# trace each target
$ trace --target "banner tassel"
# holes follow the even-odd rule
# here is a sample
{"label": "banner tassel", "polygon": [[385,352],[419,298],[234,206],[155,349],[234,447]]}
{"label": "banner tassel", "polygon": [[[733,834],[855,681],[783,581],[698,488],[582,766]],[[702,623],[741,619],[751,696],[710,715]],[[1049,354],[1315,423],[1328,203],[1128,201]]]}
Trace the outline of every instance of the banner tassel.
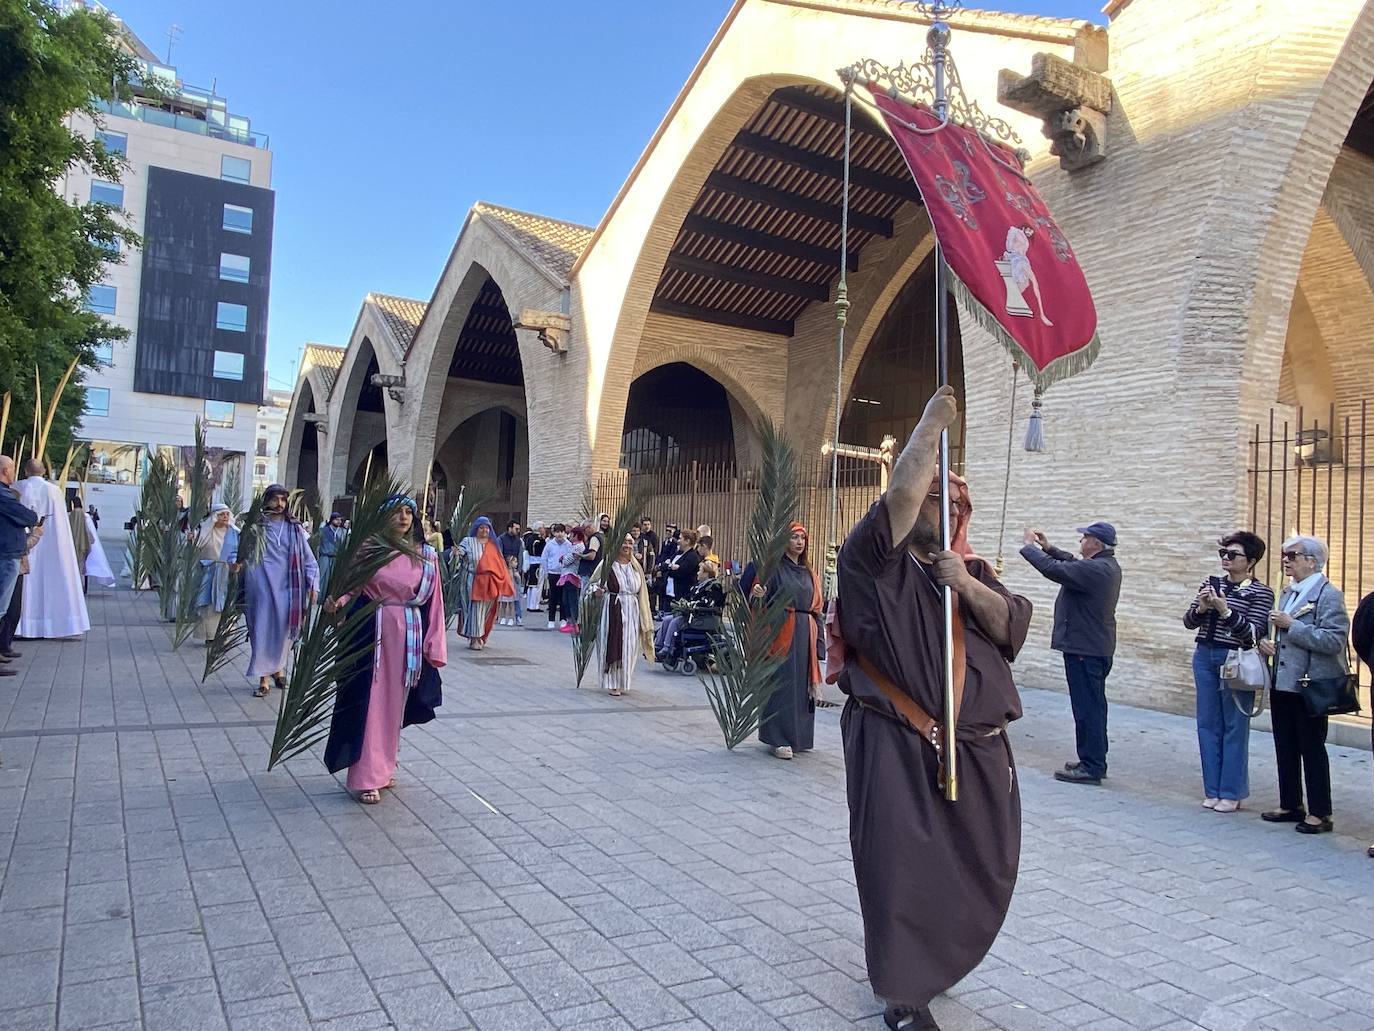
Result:
{"label": "banner tassel", "polygon": [[1032,410],[1028,423],[1024,446],[1024,450],[1028,452],[1044,452],[1046,447],[1043,412],[1043,391],[1037,388],[1032,403]]}

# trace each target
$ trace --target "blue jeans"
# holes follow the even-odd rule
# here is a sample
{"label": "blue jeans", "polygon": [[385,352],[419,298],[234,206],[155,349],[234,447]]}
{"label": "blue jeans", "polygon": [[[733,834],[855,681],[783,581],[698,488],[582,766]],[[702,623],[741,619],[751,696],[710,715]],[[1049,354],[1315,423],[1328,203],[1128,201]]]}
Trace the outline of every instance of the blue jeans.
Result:
{"label": "blue jeans", "polygon": [[0,559],[0,614],[8,610],[19,575],[21,561],[20,557],[10,559]]}
{"label": "blue jeans", "polygon": [[1075,725],[1077,753],[1082,772],[1099,778],[1106,774],[1108,745],[1107,722],[1108,709],[1105,691],[1105,683],[1113,664],[1112,658],[1065,653],[1063,657]]}
{"label": "blue jeans", "polygon": [[[1221,689],[1220,669],[1230,649],[1217,645],[1197,644],[1193,658],[1193,671],[1197,692],[1196,719],[1205,797],[1241,801],[1249,796],[1248,767],[1249,719],[1237,707],[1230,691]],[[1248,709],[1253,707],[1254,692],[1239,692],[1237,700]]]}

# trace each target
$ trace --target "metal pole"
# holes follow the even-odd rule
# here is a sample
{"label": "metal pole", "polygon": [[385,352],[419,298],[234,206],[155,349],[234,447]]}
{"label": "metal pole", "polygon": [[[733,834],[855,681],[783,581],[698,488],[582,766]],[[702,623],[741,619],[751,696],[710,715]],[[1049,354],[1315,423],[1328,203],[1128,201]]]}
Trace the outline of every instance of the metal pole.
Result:
{"label": "metal pole", "polygon": [[[949,801],[957,801],[957,714],[955,710],[954,629],[954,601],[952,590],[947,586],[942,589],[944,645],[943,726],[942,756],[945,773],[944,796]],[[940,387],[949,383],[948,297],[948,270],[937,238],[934,254],[935,270],[935,320],[937,351],[937,374]],[[942,20],[944,5],[936,3],[934,11],[935,18],[927,34],[927,41],[932,52],[934,69],[934,114],[943,122],[948,118],[948,98],[946,92],[946,57],[951,28]],[[951,548],[949,431],[945,429],[941,432],[939,446],[940,526],[942,549],[947,551]]]}

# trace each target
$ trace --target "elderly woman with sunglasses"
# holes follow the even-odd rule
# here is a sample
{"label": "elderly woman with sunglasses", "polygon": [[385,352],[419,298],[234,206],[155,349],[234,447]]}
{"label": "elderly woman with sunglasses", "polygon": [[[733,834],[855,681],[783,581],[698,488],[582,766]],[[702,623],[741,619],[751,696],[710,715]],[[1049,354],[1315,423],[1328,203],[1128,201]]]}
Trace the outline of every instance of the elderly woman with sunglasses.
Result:
{"label": "elderly woman with sunglasses", "polygon": [[[1269,619],[1276,631],[1274,640],[1260,643],[1261,651],[1275,660],[1271,715],[1280,793],[1279,808],[1260,814],[1266,822],[1293,822],[1298,833],[1315,834],[1333,830],[1328,754],[1326,750],[1327,716],[1310,716],[1301,695],[1303,678],[1322,679],[1347,675],[1346,649],[1350,623],[1342,593],[1322,573],[1329,553],[1321,539],[1297,535],[1282,544],[1283,572],[1291,579]],[[1307,806],[1302,805],[1304,782]]]}
{"label": "elderly woman with sunglasses", "polygon": [[1219,670],[1232,649],[1251,649],[1268,634],[1268,620],[1274,605],[1274,590],[1253,577],[1254,567],[1266,552],[1265,542],[1256,534],[1240,531],[1220,539],[1218,552],[1222,575],[1207,578],[1182,620],[1186,628],[1196,631],[1193,670],[1197,694],[1196,718],[1204,791],[1203,807],[1222,813],[1236,812],[1249,794],[1248,767],[1249,719],[1240,707],[1252,708],[1253,692],[1239,692],[1233,703],[1231,692],[1223,689]]}

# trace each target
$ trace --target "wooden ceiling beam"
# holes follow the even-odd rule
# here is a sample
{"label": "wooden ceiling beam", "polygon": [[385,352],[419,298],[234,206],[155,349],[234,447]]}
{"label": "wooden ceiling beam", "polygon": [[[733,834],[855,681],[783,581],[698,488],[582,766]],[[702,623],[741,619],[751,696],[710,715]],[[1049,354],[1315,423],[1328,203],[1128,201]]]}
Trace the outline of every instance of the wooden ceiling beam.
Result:
{"label": "wooden ceiling beam", "polygon": [[[839,181],[843,179],[843,164],[841,160],[756,133],[740,132],[735,137],[733,145],[755,154],[775,159],[802,169]],[[891,196],[920,203],[922,199],[916,183],[910,178],[896,176],[851,164],[850,177],[852,185],[873,189]]]}
{"label": "wooden ceiling beam", "polygon": [[[770,99],[782,106],[816,116],[826,121],[841,125],[845,124],[845,105],[843,101],[810,93],[799,87],[788,87],[775,92]],[[891,140],[890,136],[880,127],[863,105],[856,103],[851,123],[854,131],[864,135]]]}
{"label": "wooden ceiling beam", "polygon": [[715,280],[721,280],[761,290],[818,301],[829,300],[829,288],[827,283],[817,283],[780,276],[709,260],[674,253],[670,255],[665,264],[665,270],[674,270]]}
{"label": "wooden ceiling beam", "polygon": [[[790,193],[719,171],[713,171],[707,178],[704,187],[773,207],[840,225],[842,212],[840,206]],[[849,219],[851,230],[861,231],[888,238],[893,236],[893,220],[850,208]]]}
{"label": "wooden ceiling beam", "polygon": [[[838,249],[807,243],[759,230],[722,222],[699,215],[690,215],[683,221],[683,232],[691,232],[768,252],[772,254],[838,267],[840,257]],[[847,254],[848,271],[853,272],[859,268],[859,257],[854,249]]]}

